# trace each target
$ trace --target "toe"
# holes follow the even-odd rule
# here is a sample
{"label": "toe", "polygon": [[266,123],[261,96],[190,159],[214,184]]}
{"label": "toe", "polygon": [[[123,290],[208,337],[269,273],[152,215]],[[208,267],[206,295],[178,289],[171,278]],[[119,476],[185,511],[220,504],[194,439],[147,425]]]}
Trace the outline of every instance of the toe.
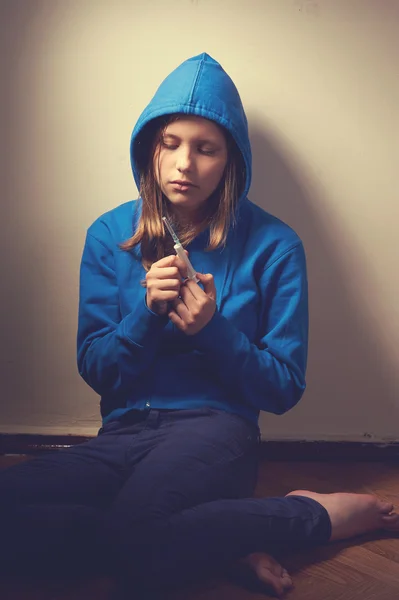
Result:
{"label": "toe", "polygon": [[395,521],[399,519],[399,514],[393,512],[389,514],[384,514],[380,516],[381,520],[388,522],[391,521]]}
{"label": "toe", "polygon": [[287,590],[293,587],[293,582],[290,576],[288,574],[282,577],[282,582],[284,590]]}
{"label": "toe", "polygon": [[254,553],[239,561],[253,571],[261,582],[278,597],[283,596],[285,592],[292,587],[292,581],[286,569],[283,568],[272,556],[262,553]]}
{"label": "toe", "polygon": [[381,513],[388,514],[392,512],[394,508],[393,504],[388,502],[380,502],[379,505],[379,509]]}
{"label": "toe", "polygon": [[278,597],[282,597],[284,594],[286,590],[281,580],[280,580],[274,584],[273,589],[273,590]]}
{"label": "toe", "polygon": [[277,576],[272,573],[267,569],[261,569],[258,573],[259,579],[268,586],[279,596],[283,594],[285,590],[283,583],[282,578]]}
{"label": "toe", "polygon": [[381,518],[384,528],[395,529],[399,527],[399,515],[395,513],[391,513],[393,514],[387,514],[382,516]]}

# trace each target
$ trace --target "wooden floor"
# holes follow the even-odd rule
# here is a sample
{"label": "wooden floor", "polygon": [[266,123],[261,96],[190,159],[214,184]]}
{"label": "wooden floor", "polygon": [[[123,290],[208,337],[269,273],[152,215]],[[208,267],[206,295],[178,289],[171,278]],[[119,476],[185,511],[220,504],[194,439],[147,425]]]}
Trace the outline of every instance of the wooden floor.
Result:
{"label": "wooden floor", "polygon": [[[299,556],[288,557],[283,563],[293,577],[295,588],[284,597],[288,600],[399,600],[399,537],[392,539],[386,536],[373,535],[344,543],[336,543]],[[294,489],[310,489],[320,492],[346,491],[372,493],[399,506],[399,465],[374,462],[339,463],[313,462],[263,462],[261,469],[256,496],[270,496],[283,495]],[[108,600],[113,584],[105,578],[77,583],[70,582],[46,583],[31,585],[16,582],[12,584],[0,584],[0,600]],[[266,600],[267,594],[247,591],[225,580],[207,582],[195,588],[187,589],[168,597],[168,600]],[[15,462],[15,458],[0,457],[0,467]]]}

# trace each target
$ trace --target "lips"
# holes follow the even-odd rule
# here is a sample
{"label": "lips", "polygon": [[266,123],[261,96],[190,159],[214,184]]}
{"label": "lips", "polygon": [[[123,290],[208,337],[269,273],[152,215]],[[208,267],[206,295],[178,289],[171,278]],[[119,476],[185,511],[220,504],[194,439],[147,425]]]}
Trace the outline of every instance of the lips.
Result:
{"label": "lips", "polygon": [[173,184],[186,187],[196,187],[194,184],[188,181],[182,180],[175,180],[171,182]]}

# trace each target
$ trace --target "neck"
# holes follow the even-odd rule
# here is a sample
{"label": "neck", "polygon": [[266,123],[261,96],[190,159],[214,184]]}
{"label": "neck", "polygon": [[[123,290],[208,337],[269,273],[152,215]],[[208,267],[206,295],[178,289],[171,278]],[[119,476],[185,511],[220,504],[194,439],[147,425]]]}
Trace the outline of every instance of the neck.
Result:
{"label": "neck", "polygon": [[184,210],[178,209],[175,207],[170,207],[172,216],[173,216],[175,221],[181,226],[185,228],[196,228],[203,220],[204,216],[202,211],[198,211],[188,212]]}

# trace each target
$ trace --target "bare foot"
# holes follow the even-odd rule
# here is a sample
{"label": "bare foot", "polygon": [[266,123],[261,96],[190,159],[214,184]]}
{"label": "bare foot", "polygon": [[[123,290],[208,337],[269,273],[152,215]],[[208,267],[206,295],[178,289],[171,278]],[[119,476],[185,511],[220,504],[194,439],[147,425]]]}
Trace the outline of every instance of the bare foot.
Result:
{"label": "bare foot", "polygon": [[342,493],[322,494],[304,490],[296,490],[287,495],[305,496],[313,499],[320,503],[327,511],[330,517],[332,529],[331,541],[346,539],[362,534],[376,530],[387,530],[393,532],[399,532],[399,515],[394,512],[394,508],[391,503],[382,501],[375,496],[367,494]]}
{"label": "bare foot", "polygon": [[263,553],[253,553],[240,561],[240,563],[245,565],[255,573],[259,580],[273,591],[279,597],[292,587],[292,581],[287,571],[271,556]]}

